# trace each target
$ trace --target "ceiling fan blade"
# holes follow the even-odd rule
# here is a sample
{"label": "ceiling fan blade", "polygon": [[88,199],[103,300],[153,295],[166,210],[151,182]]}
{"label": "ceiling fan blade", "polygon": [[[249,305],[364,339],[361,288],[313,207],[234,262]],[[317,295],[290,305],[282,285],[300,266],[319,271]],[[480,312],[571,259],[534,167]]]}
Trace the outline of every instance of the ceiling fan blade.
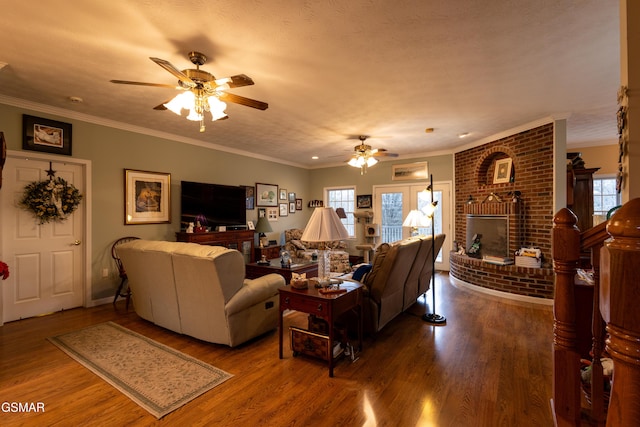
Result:
{"label": "ceiling fan blade", "polygon": [[244,97],[230,93],[226,92],[221,92],[218,96],[221,101],[236,103],[242,105],[262,110],[266,110],[268,107],[267,103]]}
{"label": "ceiling fan blade", "polygon": [[244,74],[240,74],[238,75],[231,76],[228,78],[232,81],[228,82],[228,83],[231,88],[240,87],[251,85],[254,85],[254,81],[248,76]]}
{"label": "ceiling fan blade", "polygon": [[372,153],[371,155],[374,157],[398,157],[398,154],[394,153],[390,153],[385,150],[386,151],[382,151],[378,150],[378,151]]}
{"label": "ceiling fan blade", "polygon": [[189,87],[195,87],[197,84],[181,71],[177,69],[177,68],[167,61],[159,58],[150,57],[150,59],[172,74],[176,77],[182,82]]}
{"label": "ceiling fan blade", "polygon": [[135,82],[136,81],[115,80],[110,80],[110,82],[118,84],[138,85],[142,86],[163,87],[175,89],[178,88],[174,85],[164,84],[155,83]]}
{"label": "ceiling fan blade", "polygon": [[241,75],[236,75],[213,80],[217,87],[218,86],[226,85],[230,88],[242,87],[255,84],[251,78],[244,74],[239,74]]}

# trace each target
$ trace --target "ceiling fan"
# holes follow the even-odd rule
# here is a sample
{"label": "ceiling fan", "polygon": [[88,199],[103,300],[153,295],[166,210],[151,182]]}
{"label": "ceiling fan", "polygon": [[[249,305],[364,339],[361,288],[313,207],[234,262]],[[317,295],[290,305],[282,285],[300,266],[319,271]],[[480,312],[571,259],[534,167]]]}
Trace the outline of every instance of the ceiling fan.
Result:
{"label": "ceiling fan", "polygon": [[360,144],[354,147],[354,152],[352,157],[348,162],[349,166],[358,167],[361,169],[361,175],[365,174],[368,167],[375,165],[378,161],[375,157],[398,157],[398,154],[389,152],[385,149],[372,149],[372,147],[364,142],[369,137],[366,135],[361,135],[357,138],[360,140]]}
{"label": "ceiling fan", "polygon": [[160,58],[150,57],[150,59],[173,75],[178,78],[178,86],[167,84],[141,82],[121,80],[111,80],[111,83],[171,88],[182,91],[172,99],[153,108],[159,110],[169,109],[180,116],[183,109],[191,111],[186,119],[200,121],[200,132],[204,132],[204,112],[210,112],[214,121],[228,118],[225,111],[226,107],[226,101],[262,110],[269,108],[267,103],[244,97],[226,91],[231,88],[253,85],[254,81],[245,74],[241,74],[218,79],[210,73],[199,68],[206,63],[207,57],[199,52],[193,51],[188,54],[190,61],[197,67],[193,69],[186,69],[181,71],[169,62]]}

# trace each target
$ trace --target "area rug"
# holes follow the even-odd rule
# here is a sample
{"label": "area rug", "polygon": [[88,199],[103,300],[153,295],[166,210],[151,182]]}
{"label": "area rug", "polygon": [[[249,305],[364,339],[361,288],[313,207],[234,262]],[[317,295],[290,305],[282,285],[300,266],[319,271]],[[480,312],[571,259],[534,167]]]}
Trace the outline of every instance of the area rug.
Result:
{"label": "area rug", "polygon": [[51,342],[81,364],[99,376],[159,419],[188,402],[229,379],[233,375],[125,328],[112,322],[106,322],[72,332],[49,338]]}

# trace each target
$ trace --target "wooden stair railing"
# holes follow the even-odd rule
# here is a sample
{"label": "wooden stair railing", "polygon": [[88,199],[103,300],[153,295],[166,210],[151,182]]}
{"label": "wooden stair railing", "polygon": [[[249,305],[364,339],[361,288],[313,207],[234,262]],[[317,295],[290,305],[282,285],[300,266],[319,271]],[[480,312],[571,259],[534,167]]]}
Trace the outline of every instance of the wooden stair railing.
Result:
{"label": "wooden stair railing", "polygon": [[553,309],[554,317],[553,362],[552,407],[554,421],[556,426],[580,426],[581,401],[580,390],[580,355],[577,348],[576,315],[574,282],[580,256],[580,232],[577,226],[577,218],[568,208],[563,208],[553,217],[552,248],[553,267],[555,275],[555,292]]}
{"label": "wooden stair railing", "polygon": [[603,367],[601,361],[602,355],[604,348],[605,326],[600,310],[600,258],[601,250],[606,239],[610,237],[606,227],[608,222],[604,222],[581,233],[581,251],[589,251],[593,275],[593,299],[591,315],[591,332],[592,336],[591,365],[591,405],[589,416],[592,423],[597,426],[604,426],[606,419],[606,412]]}
{"label": "wooden stair railing", "polygon": [[[626,204],[606,223],[601,224],[582,233],[576,228],[577,218],[569,209],[562,209],[554,217],[552,253],[556,283],[554,306],[553,385],[552,410],[556,426],[581,426],[580,354],[576,342],[577,333],[575,287],[574,279],[579,262],[580,252],[590,251],[594,279],[592,312],[591,317],[592,351],[591,408],[587,416],[589,425],[616,427],[640,424],[640,310],[635,309],[640,299],[640,282],[636,278],[640,264],[640,199],[634,199]],[[600,360],[604,347],[604,320],[610,336],[606,348],[614,363],[614,378],[608,411],[605,407],[603,372]]]}
{"label": "wooden stair railing", "polygon": [[640,311],[638,307],[640,300],[640,281],[638,277],[640,266],[640,197],[628,202],[615,212],[609,221],[607,229],[612,238],[607,240],[601,253],[600,276],[600,310],[607,325],[608,338],[606,344],[606,349],[613,361],[614,371],[606,425],[609,427],[640,426]]}

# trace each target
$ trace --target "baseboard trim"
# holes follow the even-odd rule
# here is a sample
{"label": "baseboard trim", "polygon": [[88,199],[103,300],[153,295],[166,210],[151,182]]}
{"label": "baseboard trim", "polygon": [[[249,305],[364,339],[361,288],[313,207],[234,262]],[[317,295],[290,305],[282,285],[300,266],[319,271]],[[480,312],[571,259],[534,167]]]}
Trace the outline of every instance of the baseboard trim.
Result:
{"label": "baseboard trim", "polygon": [[472,284],[459,279],[453,276],[449,275],[450,281],[453,285],[475,292],[481,293],[505,299],[521,302],[536,304],[546,306],[552,306],[554,302],[554,299],[542,298],[538,298],[494,290]]}

